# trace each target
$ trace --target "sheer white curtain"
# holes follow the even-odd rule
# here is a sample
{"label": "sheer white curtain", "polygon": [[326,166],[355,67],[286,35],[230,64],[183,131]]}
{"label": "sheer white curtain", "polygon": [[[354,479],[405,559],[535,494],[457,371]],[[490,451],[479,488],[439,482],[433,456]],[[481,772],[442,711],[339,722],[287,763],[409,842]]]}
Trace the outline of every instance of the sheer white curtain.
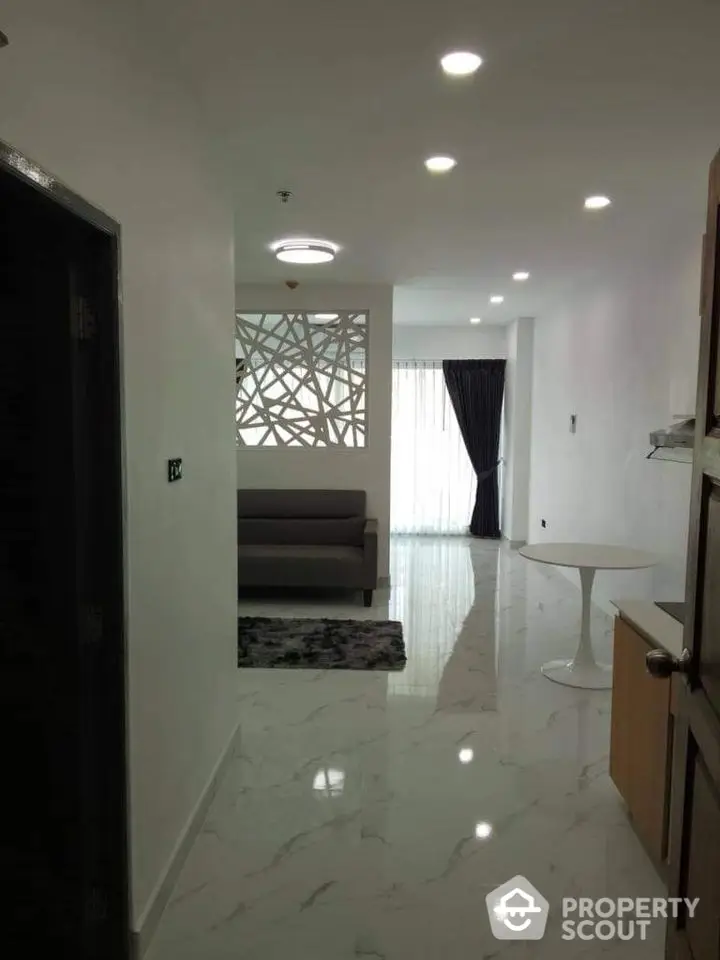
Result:
{"label": "sheer white curtain", "polygon": [[467,453],[445,384],[442,366],[439,362],[403,361],[393,363],[392,404],[392,452],[391,529],[393,533],[414,534],[467,534],[473,506],[476,486],[476,477]]}

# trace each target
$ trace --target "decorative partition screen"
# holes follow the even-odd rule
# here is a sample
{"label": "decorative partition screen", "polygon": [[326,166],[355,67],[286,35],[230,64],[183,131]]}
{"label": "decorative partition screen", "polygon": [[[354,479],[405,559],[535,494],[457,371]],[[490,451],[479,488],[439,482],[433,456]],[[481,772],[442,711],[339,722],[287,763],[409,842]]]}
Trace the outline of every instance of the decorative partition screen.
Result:
{"label": "decorative partition screen", "polygon": [[339,311],[332,314],[298,313],[236,313],[236,410],[237,444],[243,446],[365,447],[367,424],[366,396],[367,384],[368,313]]}

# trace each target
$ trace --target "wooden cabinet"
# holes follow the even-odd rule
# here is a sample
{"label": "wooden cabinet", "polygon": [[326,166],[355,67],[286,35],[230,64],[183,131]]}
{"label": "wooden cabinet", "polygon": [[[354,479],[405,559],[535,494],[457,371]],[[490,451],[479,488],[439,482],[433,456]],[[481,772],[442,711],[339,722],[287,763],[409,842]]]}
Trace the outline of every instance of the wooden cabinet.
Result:
{"label": "wooden cabinet", "polygon": [[669,810],[669,788],[672,734],[671,680],[653,678],[646,672],[645,656],[654,645],[619,616],[615,622],[610,757],[610,775],[625,802],[635,830],[659,869],[663,870],[667,858]]}

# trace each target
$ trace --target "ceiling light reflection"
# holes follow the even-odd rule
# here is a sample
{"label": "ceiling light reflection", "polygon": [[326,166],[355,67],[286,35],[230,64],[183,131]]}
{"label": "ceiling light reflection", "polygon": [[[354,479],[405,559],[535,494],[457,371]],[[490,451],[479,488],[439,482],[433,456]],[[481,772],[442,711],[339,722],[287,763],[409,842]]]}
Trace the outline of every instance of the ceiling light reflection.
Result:
{"label": "ceiling light reflection", "polygon": [[610,205],[612,201],[607,196],[601,195],[596,195],[585,198],[584,205],[586,209],[596,210],[605,208]]}
{"label": "ceiling light reflection", "polygon": [[313,789],[318,792],[326,796],[338,796],[344,791],[345,775],[344,771],[334,768],[323,768],[316,773],[313,780]]}
{"label": "ceiling light reflection", "polygon": [[453,157],[446,155],[429,156],[425,161],[426,168],[432,173],[443,173],[448,172],[454,168],[457,162]]}
{"label": "ceiling light reflection", "polygon": [[482,58],[478,55],[469,51],[452,51],[442,57],[440,61],[443,71],[447,74],[453,76],[467,76],[476,72],[482,64]]}

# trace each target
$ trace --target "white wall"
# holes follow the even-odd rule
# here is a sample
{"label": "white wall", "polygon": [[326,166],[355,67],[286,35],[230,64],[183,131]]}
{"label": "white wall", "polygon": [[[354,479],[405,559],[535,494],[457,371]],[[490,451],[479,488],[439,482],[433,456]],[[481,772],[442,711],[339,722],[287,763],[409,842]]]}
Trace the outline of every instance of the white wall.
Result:
{"label": "white wall", "polygon": [[236,287],[236,304],[238,311],[256,312],[361,310],[369,311],[368,404],[368,427],[366,448],[347,449],[246,447],[237,449],[237,486],[243,488],[311,488],[365,489],[368,496],[368,513],[379,522],[379,577],[389,577],[390,450],[392,315],[393,289],[388,285],[366,285],[303,283],[293,292],[283,284],[241,284]]}
{"label": "white wall", "polygon": [[[121,223],[127,517],[126,540],[129,670],[132,885],[135,924],[140,921],[181,833],[231,735],[235,714],[233,694],[236,656],[235,457],[233,438],[233,228],[230,204],[212,174],[201,131],[185,90],[180,91],[149,44],[147,24],[131,3],[97,3],[90,0],[8,0],[3,4],[2,25],[11,45],[0,53],[0,137],[31,157]],[[184,480],[168,487],[165,460],[175,455],[184,458]]]}
{"label": "white wall", "polygon": [[507,327],[499,325],[466,325],[466,326],[416,325],[396,324],[393,331],[393,359],[400,360],[490,359],[499,359],[507,356]]}
{"label": "white wall", "polygon": [[530,468],[534,331],[534,320],[530,318],[520,318],[509,324],[504,411],[505,458],[502,512],[502,526],[503,536],[515,544],[528,541],[529,526]]}
{"label": "white wall", "polygon": [[[683,598],[691,468],[686,464],[647,461],[649,431],[670,424],[672,414],[693,411],[697,364],[700,243],[688,239],[677,251],[641,251],[623,273],[583,286],[554,316],[538,320],[535,333],[530,540],[589,541],[625,544],[656,551],[663,561],[653,572],[599,575],[596,596],[602,602],[625,595],[670,600]],[[569,433],[570,414],[577,414],[577,434]],[[541,529],[540,518],[547,519],[547,529]]]}

